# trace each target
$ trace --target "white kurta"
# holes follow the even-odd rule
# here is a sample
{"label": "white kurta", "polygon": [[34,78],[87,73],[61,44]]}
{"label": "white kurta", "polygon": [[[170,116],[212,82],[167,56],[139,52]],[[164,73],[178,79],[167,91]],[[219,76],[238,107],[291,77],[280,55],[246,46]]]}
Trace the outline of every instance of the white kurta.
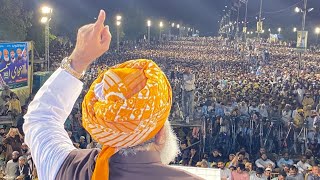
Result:
{"label": "white kurta", "polygon": [[76,149],[73,144],[64,128],[64,124],[82,90],[83,83],[62,69],[60,67],[46,82],[37,93],[34,99],[29,106],[27,114],[24,116],[25,120],[23,128],[25,135],[25,142],[30,147],[32,156],[36,166],[39,180],[54,180],[62,164],[70,152]]}

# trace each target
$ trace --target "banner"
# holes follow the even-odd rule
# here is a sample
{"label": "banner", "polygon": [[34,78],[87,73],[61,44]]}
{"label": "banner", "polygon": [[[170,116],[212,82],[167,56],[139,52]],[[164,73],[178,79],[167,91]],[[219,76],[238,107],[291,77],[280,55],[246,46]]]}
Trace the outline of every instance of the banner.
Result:
{"label": "banner", "polygon": [[243,33],[247,33],[247,27],[243,27]]}
{"label": "banner", "polygon": [[12,89],[23,87],[28,85],[28,69],[29,59],[28,46],[26,42],[20,42],[16,43],[0,43],[0,78],[1,84],[0,82],[0,86],[7,85]]}
{"label": "banner", "polygon": [[258,21],[257,24],[257,31],[258,33],[262,33],[263,31],[263,22],[262,21]]}
{"label": "banner", "polygon": [[308,31],[298,31],[297,34],[297,48],[300,49],[306,49],[307,47],[307,41],[308,35]]}

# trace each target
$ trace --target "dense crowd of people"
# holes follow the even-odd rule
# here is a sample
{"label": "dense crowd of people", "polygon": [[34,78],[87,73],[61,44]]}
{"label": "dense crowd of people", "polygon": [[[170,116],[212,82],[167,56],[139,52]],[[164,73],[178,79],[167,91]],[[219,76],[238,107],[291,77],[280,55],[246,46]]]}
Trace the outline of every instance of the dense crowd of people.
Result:
{"label": "dense crowd of people", "polygon": [[[163,70],[167,75],[173,90],[174,99],[170,117],[172,124],[179,123],[175,130],[181,141],[181,153],[174,163],[188,166],[220,168],[222,177],[231,179],[270,179],[276,175],[278,179],[300,179],[304,177],[319,179],[320,173],[318,166],[320,162],[320,135],[319,131],[320,119],[320,80],[320,53],[315,51],[303,53],[301,60],[292,47],[272,43],[250,40],[245,43],[238,43],[221,38],[181,38],[173,41],[160,41],[149,44],[142,42],[137,43],[129,42],[123,43],[120,51],[109,51],[97,60],[88,70],[83,80],[84,84],[84,90],[74,107],[73,111],[66,121],[65,127],[76,148],[102,148],[92,139],[81,126],[81,105],[83,98],[92,82],[98,75],[109,67],[127,60],[144,58],[154,60]],[[36,173],[28,147],[23,143],[22,118],[28,104],[32,99],[32,95],[21,108],[19,98],[7,88],[0,94],[4,102],[0,112],[4,116],[13,116],[17,125],[11,128],[1,127],[0,131],[3,144],[0,156],[0,164],[5,175],[14,177],[23,176],[27,179],[36,179]],[[54,56],[50,61],[52,70],[57,69],[63,57],[68,55],[70,48],[58,45],[53,52]]]}

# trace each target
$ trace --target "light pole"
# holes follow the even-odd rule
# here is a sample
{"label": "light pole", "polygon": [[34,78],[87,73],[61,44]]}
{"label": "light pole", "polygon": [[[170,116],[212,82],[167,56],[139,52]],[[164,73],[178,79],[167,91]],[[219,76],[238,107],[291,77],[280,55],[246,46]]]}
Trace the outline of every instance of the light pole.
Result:
{"label": "light pole", "polygon": [[169,22],[169,38],[170,40],[173,33],[172,30],[174,28],[175,24],[176,23],[172,23],[170,24]]}
{"label": "light pole", "polygon": [[159,40],[161,40],[162,33],[163,23],[164,22],[160,21],[159,26],[160,33],[159,34]]}
{"label": "light pole", "polygon": [[302,31],[306,30],[305,29],[306,16],[307,10],[307,0],[304,0],[304,7],[303,12],[302,27]]}
{"label": "light pole", "polygon": [[[245,19],[244,26],[247,31],[246,27],[247,29],[247,21],[248,7],[248,1],[250,0],[246,0],[246,4],[245,13]],[[246,35],[247,33],[246,32],[244,33],[245,37],[245,42],[246,40]]]}
{"label": "light pole", "polygon": [[116,16],[116,20],[117,34],[117,50],[119,53],[120,47],[120,29],[122,16],[118,15]]}
{"label": "light pole", "polygon": [[303,31],[305,30],[306,18],[307,13],[312,11],[314,8],[311,8],[307,9],[307,0],[304,0],[304,4],[303,9],[298,7],[295,7],[295,11],[296,13],[300,13],[300,11],[303,15],[302,20],[302,31]]}
{"label": "light pole", "polygon": [[240,4],[236,4],[238,5],[237,10],[237,16],[236,29],[236,38],[238,42],[239,25],[239,21],[240,11]]}
{"label": "light pole", "polygon": [[180,24],[177,24],[177,28],[179,31],[179,37],[181,37]]}
{"label": "light pole", "polygon": [[[262,17],[262,12],[263,0],[260,0],[260,5],[259,18],[259,25],[261,25]],[[260,37],[260,29],[258,29],[258,37]],[[261,28],[262,28],[262,27],[261,26]]]}
{"label": "light pole", "polygon": [[147,20],[148,34],[148,43],[150,43],[150,34],[151,24],[151,20]]}
{"label": "light pole", "polygon": [[317,36],[317,40],[316,41],[318,45],[318,40],[320,32],[320,27],[316,27],[315,32]]}
{"label": "light pole", "polygon": [[293,29],[293,32],[297,32],[297,28],[295,26]]}
{"label": "light pole", "polygon": [[43,24],[45,24],[45,60],[47,63],[47,71],[51,70],[50,69],[50,62],[49,58],[50,54],[49,47],[50,49],[50,38],[49,40],[50,34],[50,25],[49,23],[51,19],[52,9],[52,8],[47,6],[43,6],[41,9],[42,16],[40,22]]}
{"label": "light pole", "polygon": [[[305,31],[305,27],[306,19],[307,12],[310,12],[314,9],[312,8],[307,9],[307,0],[304,0],[304,4],[303,9],[298,7],[295,8],[295,12],[300,13],[298,12],[302,12],[303,13],[302,22],[302,31]],[[301,63],[302,51],[299,51],[299,66],[298,77],[300,77],[301,65]]]}

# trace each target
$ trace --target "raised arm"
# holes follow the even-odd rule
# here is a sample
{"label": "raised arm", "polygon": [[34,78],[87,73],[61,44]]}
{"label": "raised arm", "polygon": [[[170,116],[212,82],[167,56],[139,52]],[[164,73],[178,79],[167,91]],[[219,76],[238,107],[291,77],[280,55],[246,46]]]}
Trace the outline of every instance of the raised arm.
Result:
{"label": "raised arm", "polygon": [[[28,108],[28,113],[24,116],[25,120],[24,129],[26,142],[29,147],[37,169],[39,179],[44,180],[54,180],[56,175],[59,170],[61,165],[65,160],[69,153],[75,149],[64,128],[64,124],[66,119],[70,113],[77,99],[81,92],[83,85],[81,81],[74,77],[75,73],[59,68],[47,81],[38,92]],[[108,26],[104,26],[106,15],[104,11],[100,11],[99,17],[95,23],[86,25],[80,28],[78,32],[76,47],[70,57],[71,61],[70,66],[77,73],[81,73],[97,58],[109,49],[111,38]]]}
{"label": "raised arm", "polygon": [[72,109],[74,104],[82,89],[82,82],[60,68],[47,80],[47,81],[37,93],[33,101],[29,105],[27,114],[24,116],[25,120],[24,128],[25,136],[25,141],[31,149],[31,153],[38,171],[39,179],[54,179],[55,174],[59,171],[60,166],[71,151],[75,149],[67,133],[64,129],[64,123]]}

